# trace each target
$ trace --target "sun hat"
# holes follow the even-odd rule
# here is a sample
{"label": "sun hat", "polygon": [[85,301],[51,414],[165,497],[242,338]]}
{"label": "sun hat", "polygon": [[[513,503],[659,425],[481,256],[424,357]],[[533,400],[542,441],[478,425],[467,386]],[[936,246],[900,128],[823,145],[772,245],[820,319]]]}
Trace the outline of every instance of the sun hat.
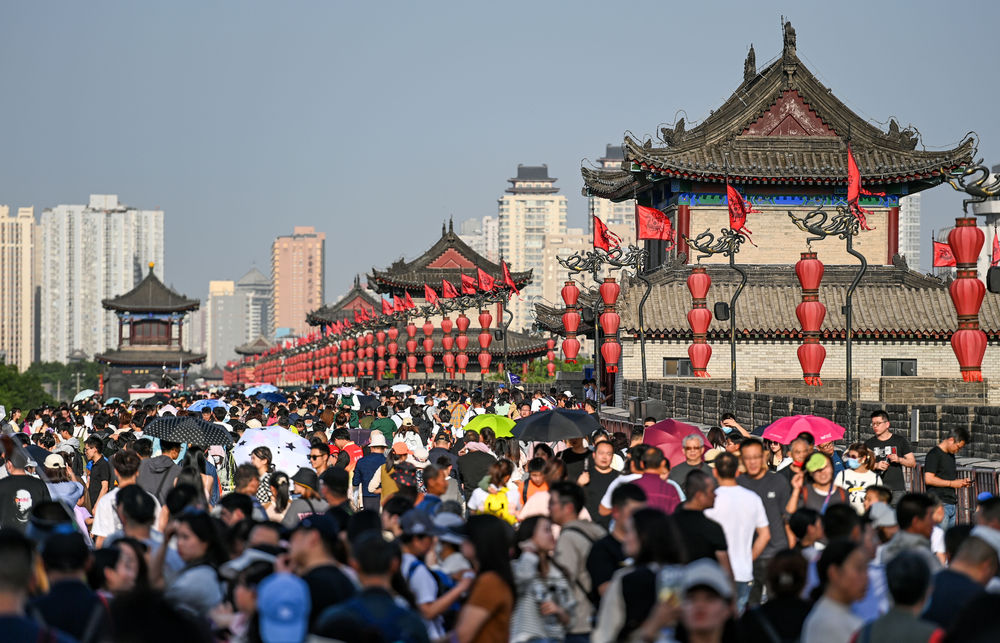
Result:
{"label": "sun hat", "polygon": [[386,447],[387,443],[384,435],[379,431],[375,430],[370,433],[368,447]]}

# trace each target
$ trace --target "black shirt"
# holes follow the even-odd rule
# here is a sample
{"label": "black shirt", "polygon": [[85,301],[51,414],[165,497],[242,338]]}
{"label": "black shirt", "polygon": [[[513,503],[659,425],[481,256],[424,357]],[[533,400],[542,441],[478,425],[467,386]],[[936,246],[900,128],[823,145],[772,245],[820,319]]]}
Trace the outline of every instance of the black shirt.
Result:
{"label": "black shirt", "polygon": [[681,532],[686,549],[688,562],[704,558],[715,560],[717,552],[727,550],[727,544],[725,534],[719,523],[705,516],[703,511],[692,510],[679,506],[673,515],[676,523]]}
{"label": "black shirt", "polygon": [[96,504],[101,492],[101,482],[104,481],[108,482],[108,492],[111,488],[111,468],[106,458],[103,457],[92,464],[89,476],[88,491],[90,502],[93,508]]}
{"label": "black shirt", "polygon": [[[560,459],[565,463],[567,472],[567,480],[575,483],[584,470],[593,470],[592,454],[588,449],[582,453],[577,453],[568,448],[559,454]],[[588,467],[588,459],[590,461]]]}
{"label": "black shirt", "polygon": [[600,501],[610,485],[620,474],[612,469],[606,473],[601,473],[592,468],[589,472],[590,482],[584,487],[586,500],[585,506],[591,517],[594,522],[601,525],[607,529],[610,525],[611,515],[601,516],[599,512]]}
{"label": "black shirt", "polygon": [[779,474],[789,469],[787,466],[782,472],[775,473],[769,471],[759,479],[754,479],[747,475],[739,475],[736,482],[741,486],[757,493],[763,503],[769,524],[770,540],[762,553],[761,558],[769,558],[779,551],[788,548],[787,534],[785,529],[786,517],[786,506],[791,493],[791,488],[787,478]]}
{"label": "black shirt", "polygon": [[946,568],[935,574],[933,578],[933,589],[921,618],[934,623],[945,629],[950,629],[962,608],[978,596],[984,593],[985,589],[966,575]]}
{"label": "black shirt", "polygon": [[[760,607],[746,611],[739,622],[743,642],[748,643],[773,643],[777,640],[783,641],[798,641],[801,635],[804,622],[812,607],[810,603],[797,597],[777,597],[769,600]],[[772,635],[770,631],[778,635],[778,640]],[[772,630],[768,630],[768,624]]]}
{"label": "black shirt", "polygon": [[338,569],[334,564],[316,567],[301,577],[309,587],[312,606],[310,613],[310,627],[315,623],[321,613],[327,608],[351,598],[355,593],[355,588],[345,574]]}
{"label": "black shirt", "polygon": [[594,542],[586,561],[586,568],[591,578],[593,594],[597,596],[597,588],[601,585],[610,581],[614,573],[622,567],[626,557],[623,551],[622,543],[617,540],[613,535],[610,534]]}
{"label": "black shirt", "polygon": [[458,463],[458,456],[443,447],[435,447],[429,450],[429,462],[437,466],[439,457],[447,457],[451,463],[453,469],[457,471]]}
{"label": "black shirt", "polygon": [[[924,471],[935,475],[943,480],[952,481],[957,478],[957,472],[955,455],[946,453],[935,445],[926,455],[925,460]],[[957,494],[954,488],[926,485],[928,494],[939,499],[942,504],[957,504]]]}
{"label": "black shirt", "polygon": [[[880,440],[875,436],[865,441],[865,445],[875,453],[876,461],[886,459],[889,453],[895,453],[900,459],[912,452],[912,447],[907,439],[897,434],[893,433],[889,439],[884,441]],[[902,465],[897,462],[890,462],[888,468],[881,474],[884,485],[894,491],[905,491],[905,483],[902,470]]]}
{"label": "black shirt", "polygon": [[459,471],[463,485],[466,499],[470,497],[473,490],[477,488],[482,479],[488,475],[489,468],[496,460],[493,456],[481,451],[470,451],[458,458]]}
{"label": "black shirt", "polygon": [[29,521],[31,509],[40,502],[47,501],[51,498],[47,486],[40,479],[27,475],[13,475],[0,480],[0,527],[17,529],[23,532]]}
{"label": "black shirt", "polygon": [[31,601],[27,609],[28,616],[39,614],[46,624],[81,640],[89,627],[92,633],[88,641],[106,640],[110,623],[110,616],[102,600],[82,581],[73,579],[55,582],[48,593]]}

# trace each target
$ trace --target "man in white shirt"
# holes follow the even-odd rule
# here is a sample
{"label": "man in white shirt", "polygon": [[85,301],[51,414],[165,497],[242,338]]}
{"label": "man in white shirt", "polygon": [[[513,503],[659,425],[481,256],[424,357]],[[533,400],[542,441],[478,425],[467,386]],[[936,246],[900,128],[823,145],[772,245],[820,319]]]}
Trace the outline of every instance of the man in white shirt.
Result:
{"label": "man in white shirt", "polygon": [[736,479],[739,463],[735,455],[723,451],[715,460],[715,473],[719,483],[714,507],[705,511],[705,516],[719,523],[725,533],[729,558],[737,590],[737,603],[738,613],[742,613],[749,597],[753,575],[753,562],[764,550],[770,540],[770,529],[765,509],[760,497],[754,492],[737,485]]}
{"label": "man in white shirt", "polygon": [[[94,518],[91,530],[97,549],[102,547],[106,538],[122,529],[121,519],[116,511],[117,496],[120,489],[137,483],[138,473],[141,460],[137,453],[131,450],[122,450],[112,455],[112,462],[118,481],[117,487],[100,497],[94,509]],[[153,498],[156,509],[155,514],[159,515],[160,507],[159,501]]]}

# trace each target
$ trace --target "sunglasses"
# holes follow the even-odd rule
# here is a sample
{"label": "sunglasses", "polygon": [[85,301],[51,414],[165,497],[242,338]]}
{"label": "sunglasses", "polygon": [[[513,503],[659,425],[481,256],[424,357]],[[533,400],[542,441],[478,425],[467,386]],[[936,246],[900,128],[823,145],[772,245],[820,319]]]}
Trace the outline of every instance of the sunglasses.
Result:
{"label": "sunglasses", "polygon": [[310,455],[307,457],[311,460],[321,459],[329,456],[324,455],[320,454],[322,455]]}

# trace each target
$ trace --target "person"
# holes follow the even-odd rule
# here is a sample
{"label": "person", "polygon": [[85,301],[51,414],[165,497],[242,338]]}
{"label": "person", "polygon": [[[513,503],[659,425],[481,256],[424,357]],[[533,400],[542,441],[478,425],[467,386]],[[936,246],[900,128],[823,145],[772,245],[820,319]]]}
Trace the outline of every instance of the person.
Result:
{"label": "person", "polygon": [[779,442],[773,440],[765,439],[763,440],[766,456],[766,466],[772,472],[776,471],[784,465],[790,464],[790,460],[786,456],[786,447]]}
{"label": "person", "polygon": [[340,547],[339,526],[336,520],[327,514],[312,514],[304,517],[289,537],[288,557],[294,572],[304,580],[308,586],[311,603],[310,616],[310,631],[319,616],[326,608],[340,603],[352,597],[356,588],[338,566],[333,553]]}
{"label": "person", "polygon": [[261,634],[259,616],[257,607],[259,594],[259,588],[262,582],[274,573],[274,562],[257,560],[250,563],[239,571],[231,584],[233,612],[222,617],[218,612],[213,612],[213,622],[226,628],[231,635],[230,639],[231,643],[246,643],[260,639]]}
{"label": "person", "polygon": [[462,545],[462,554],[472,565],[476,575],[469,595],[459,613],[452,638],[460,643],[501,643],[507,641],[510,634],[510,624],[515,598],[515,584],[510,563],[510,550],[513,543],[513,534],[510,526],[498,518],[488,515],[469,516],[464,530],[467,538]]}
{"label": "person", "polygon": [[223,523],[228,527],[232,527],[238,523],[248,519],[252,519],[253,511],[253,502],[250,497],[241,493],[233,492],[223,496],[220,500],[219,507],[220,511],[219,516]]}
{"label": "person", "polygon": [[479,436],[476,431],[467,431],[464,436],[465,442],[462,453],[458,456],[458,466],[466,499],[469,500],[482,479],[487,476],[490,468],[496,460],[484,443],[479,441]]}
{"label": "person", "polygon": [[882,483],[880,475],[871,469],[875,466],[874,455],[864,443],[858,442],[850,445],[845,452],[844,470],[835,475],[834,484],[846,490],[851,505],[861,516],[866,511],[865,500],[868,488]]}
{"label": "person", "polygon": [[[111,546],[122,538],[132,539],[145,545],[149,560],[155,557],[160,548],[164,547],[163,534],[152,530],[156,514],[156,503],[153,497],[135,484],[121,489],[117,495],[115,509],[122,526],[121,530],[110,535],[104,541],[105,546]],[[174,548],[167,548],[163,570],[156,570],[163,575],[155,579],[150,578],[150,585],[160,586],[162,580],[168,583],[186,566]]]}
{"label": "person", "polygon": [[809,564],[814,564],[820,555],[824,539],[822,517],[817,511],[803,506],[797,510],[789,517],[788,526],[795,540],[794,550],[800,553]]}
{"label": "person", "polygon": [[387,445],[384,435],[379,431],[373,430],[370,435],[370,440],[368,445],[369,453],[363,457],[357,462],[352,480],[355,490],[356,506],[361,509],[378,511],[380,507],[380,494],[369,491],[369,486],[373,478],[379,470],[386,462],[385,452]]}
{"label": "person", "polygon": [[707,643],[720,643],[725,640],[726,632],[731,630],[734,615],[733,606],[733,590],[725,574],[714,561],[703,559],[691,563],[684,568],[680,589],[681,600],[678,633],[679,638],[694,641],[703,641]]}
{"label": "person", "polygon": [[815,452],[809,458],[804,467],[805,471],[795,474],[791,481],[791,493],[786,506],[786,514],[792,514],[801,506],[813,509],[823,514],[829,506],[836,504],[847,504],[848,496],[845,490],[834,483],[833,465],[828,457],[820,452]]}
{"label": "person", "polygon": [[481,485],[473,491],[468,502],[468,508],[471,513],[486,513],[497,516],[511,524],[517,522],[515,517],[520,509],[520,495],[516,486],[511,481],[513,465],[510,460],[503,458],[491,464],[488,471],[489,476],[486,490]]}
{"label": "person", "polygon": [[649,617],[654,608],[657,598],[657,572],[665,566],[678,566],[684,563],[684,551],[674,518],[655,508],[646,507],[636,510],[627,522],[624,546],[625,553],[634,561],[632,565],[616,572],[602,598],[592,639],[597,642],[623,640],[630,640],[633,634]]}
{"label": "person", "polygon": [[669,469],[669,464],[662,452],[658,447],[648,445],[642,450],[641,460],[642,474],[632,482],[640,487],[646,493],[648,506],[660,509],[668,514],[672,513],[681,502],[681,498],[675,485],[664,479]]}
{"label": "person", "polygon": [[560,529],[553,559],[573,586],[577,608],[567,629],[566,642],[588,640],[592,628],[591,619],[593,608],[589,595],[593,588],[586,566],[587,559],[594,543],[606,535],[604,528],[592,522],[579,520],[579,515],[585,504],[585,494],[580,486],[571,482],[563,481],[550,485],[549,516]]}
{"label": "person", "polygon": [[89,473],[88,478],[85,508],[92,511],[100,498],[110,490],[111,478],[111,469],[110,465],[103,455],[104,445],[103,441],[95,435],[91,435],[84,443],[84,454],[88,462]]}
{"label": "person", "polygon": [[312,514],[323,513],[329,510],[329,505],[319,494],[320,480],[316,473],[310,469],[302,468],[291,478],[297,497],[290,502],[281,523],[286,529],[292,529],[306,516]]}
{"label": "person", "polygon": [[437,639],[445,635],[444,615],[472,585],[472,577],[464,577],[445,591],[439,591],[439,586],[434,574],[423,560],[434,547],[437,528],[428,514],[412,508],[402,516],[399,522],[401,535],[399,540],[402,550],[401,573],[415,599],[416,606],[424,621],[430,639]]}
{"label": "person", "polygon": [[373,422],[370,430],[382,433],[385,444],[391,443],[397,427],[395,423],[389,416],[389,410],[386,406],[382,405],[376,409],[377,418]]}
{"label": "person", "polygon": [[685,461],[671,468],[668,478],[684,488],[688,472],[697,469],[711,475],[711,467],[704,460],[704,439],[700,433],[692,433],[684,438],[682,445]]}
{"label": "person", "polygon": [[173,517],[163,534],[163,544],[154,555],[151,564],[151,577],[162,578],[167,555],[172,540],[176,540],[176,552],[186,565],[165,588],[164,596],[177,607],[205,618],[213,608],[221,602],[223,595],[217,572],[218,567],[228,559],[228,553],[224,544],[220,527],[208,513],[200,509],[189,509]]}
{"label": "person", "polygon": [[35,554],[33,542],[17,529],[3,528],[0,532],[0,630],[5,638],[11,641],[47,641],[51,643],[74,643],[75,639],[67,634],[37,620],[27,615],[25,608],[35,575]]}
{"label": "person", "polygon": [[551,521],[545,516],[533,516],[524,521],[518,528],[516,540],[516,559],[513,565],[513,574],[517,589],[517,598],[511,624],[511,643],[521,643],[556,640],[563,640],[575,602],[572,590],[564,575],[550,559],[555,546]]}
{"label": "person", "polygon": [[270,481],[271,476],[274,470],[272,463],[272,455],[271,450],[267,447],[262,446],[252,449],[250,457],[250,462],[257,471],[259,485],[255,495],[257,499],[264,508],[268,508],[272,501],[272,491]]}
{"label": "person", "polygon": [[804,622],[811,608],[811,604],[800,596],[806,583],[807,573],[807,562],[798,551],[786,549],[777,552],[771,559],[766,572],[768,600],[761,605],[746,611],[740,619],[740,628],[745,643],[773,643],[783,641],[795,641],[800,638]]}
{"label": "person", "polygon": [[249,463],[238,465],[232,477],[233,485],[234,485],[233,492],[241,494],[250,497],[253,504],[252,515],[252,519],[259,522],[263,522],[267,520],[267,516],[266,511],[259,501],[256,495],[259,485],[259,475],[255,466]]}
{"label": "person", "polygon": [[969,487],[972,483],[972,478],[957,478],[956,455],[971,439],[971,435],[966,427],[959,426],[952,429],[946,438],[930,449],[925,458],[924,465],[924,481],[929,495],[937,499],[943,505],[945,516],[941,526],[945,530],[955,525],[958,500],[956,490]]}
{"label": "person", "polygon": [[288,475],[282,471],[274,471],[267,474],[267,482],[270,489],[270,503],[266,505],[266,513],[269,520],[279,523],[283,521],[291,501],[291,481]]}
{"label": "person", "polygon": [[331,435],[333,441],[333,445],[337,451],[337,455],[336,466],[349,472],[353,472],[358,462],[364,455],[362,447],[353,442],[350,437],[350,431],[346,428],[338,428],[333,431]]}
{"label": "person", "polygon": [[[95,551],[93,561],[87,572],[88,585],[105,600],[110,600],[115,597],[133,591],[136,587],[140,571],[140,563],[142,559],[133,547],[125,543],[130,541],[119,540],[113,545]],[[144,550],[145,546],[140,543],[136,543]]]}
{"label": "person", "polygon": [[[141,460],[135,452],[129,449],[121,449],[112,456],[112,461],[119,485],[100,498],[94,510],[94,517],[91,532],[97,548],[102,547],[106,538],[122,529],[122,523],[116,511],[117,496],[122,489],[135,485]],[[160,508],[159,502],[154,498],[155,512],[159,514]]]}
{"label": "person", "polygon": [[770,540],[753,565],[753,583],[748,601],[751,606],[759,605],[762,599],[766,578],[766,571],[772,557],[778,552],[789,547],[790,543],[787,524],[788,517],[786,507],[791,491],[790,485],[785,478],[770,471],[766,465],[764,444],[754,438],[746,438],[741,445],[741,460],[745,474],[737,477],[737,482],[740,486],[755,492],[763,504],[769,523]]}
{"label": "person", "polygon": [[715,477],[698,469],[692,469],[688,474],[685,491],[687,499],[673,514],[678,528],[683,538],[688,561],[706,558],[716,560],[727,573],[731,575],[726,538],[724,531],[719,523],[705,516],[704,512],[714,506],[717,485]]}
{"label": "person", "polygon": [[788,456],[778,468],[777,472],[785,477],[789,484],[794,475],[804,470],[805,464],[809,457],[814,451],[814,447],[811,435],[805,433],[795,438],[789,445],[788,452]]}
{"label": "person", "polygon": [[865,624],[856,635],[857,641],[873,641],[896,640],[919,643],[943,641],[945,631],[935,624],[919,618],[930,591],[931,573],[924,558],[915,552],[907,551],[899,554],[885,565],[885,573],[888,589],[894,604],[887,613],[872,622]]}
{"label": "person", "polygon": [[848,643],[863,623],[850,609],[852,603],[860,600],[865,596],[868,584],[868,557],[862,546],[852,540],[837,539],[830,542],[824,550],[817,564],[817,572],[820,584],[817,589],[820,596],[803,624],[801,643]]}
{"label": "person", "polygon": [[566,465],[568,479],[576,482],[580,485],[579,477],[583,472],[592,468],[593,462],[591,450],[587,448],[584,437],[565,440],[566,448],[557,456],[564,461]]}
{"label": "person", "polygon": [[160,440],[161,454],[142,461],[139,468],[137,484],[146,491],[154,496],[162,505],[165,501],[166,495],[174,485],[177,478],[181,471],[181,467],[175,462],[180,456],[181,446],[179,442]]}
{"label": "person", "polygon": [[829,458],[832,464],[835,477],[841,473],[845,468],[842,455],[837,449],[834,441],[829,441],[816,445],[816,450]]}
{"label": "person", "polygon": [[328,445],[317,440],[310,446],[308,458],[309,464],[317,475],[320,475],[328,468],[331,456],[330,449]]}
{"label": "person", "polygon": [[46,457],[43,464],[43,470],[45,475],[46,485],[49,490],[51,498],[55,500],[64,502],[68,507],[75,507],[85,491],[85,487],[77,480],[74,472],[67,465],[66,454],[61,452],[53,452]]}
{"label": "person", "polygon": [[633,512],[645,506],[646,497],[644,492],[633,484],[625,484],[617,487],[612,494],[611,502],[612,508],[612,529],[608,534],[595,542],[587,558],[587,570],[591,578],[592,590],[590,594],[592,602],[596,605],[604,594],[614,573],[623,567],[626,557],[623,546],[627,521]]}
{"label": "person", "polygon": [[749,599],[753,575],[753,563],[762,553],[770,541],[770,527],[763,503],[756,493],[737,484],[736,479],[739,463],[733,454],[725,452],[719,454],[715,460],[715,474],[719,484],[715,492],[715,503],[713,507],[705,511],[705,516],[717,522],[722,526],[726,539],[728,556],[736,588],[737,604],[737,613],[741,615]]}
{"label": "person", "polygon": [[36,505],[51,499],[49,490],[45,483],[36,477],[27,474],[26,469],[29,464],[28,454],[22,449],[17,447],[4,462],[6,477],[0,480],[0,527],[17,529],[23,531],[27,528],[32,508]]}
{"label": "person", "polygon": [[932,572],[936,572],[941,568],[941,564],[931,551],[930,540],[935,522],[933,516],[937,503],[926,494],[910,493],[901,497],[896,508],[898,530],[890,540],[880,548],[880,562],[887,564],[894,556],[903,551],[914,550],[925,556]]}
{"label": "person", "polygon": [[[433,517],[440,510],[443,500],[443,496],[447,493],[449,486],[449,481],[446,469],[437,466],[433,464],[429,464],[423,471],[423,481],[426,491],[422,499],[416,506],[417,509],[426,513],[429,517]],[[447,457],[443,461],[448,462]]]}
{"label": "person", "polygon": [[611,467],[615,452],[613,444],[607,440],[599,442],[595,445],[590,468],[579,476],[578,483],[583,486],[586,496],[585,506],[592,519],[606,529],[610,526],[611,516],[602,516],[599,511],[600,503],[608,488],[620,474]]}
{"label": "person", "polygon": [[883,484],[891,489],[893,494],[891,506],[895,507],[906,491],[905,481],[903,475],[903,467],[912,469],[917,465],[911,445],[905,437],[893,433],[886,411],[880,410],[871,413],[871,426],[875,436],[865,441],[865,445],[874,452],[876,461],[873,469],[882,476]]}
{"label": "person", "polygon": [[429,643],[427,629],[417,612],[404,600],[394,595],[393,580],[399,573],[402,554],[397,541],[386,541],[378,531],[369,530],[360,534],[351,544],[352,563],[357,570],[361,589],[356,595],[339,604],[328,607],[316,618],[313,631],[316,635],[335,640],[359,640],[407,641],[414,643]]}
{"label": "person", "polygon": [[989,543],[975,536],[969,536],[962,542],[947,568],[941,570],[933,577],[933,588],[922,618],[948,630],[952,627],[958,614],[964,606],[985,592],[986,585],[997,573],[999,566],[997,552]]}

